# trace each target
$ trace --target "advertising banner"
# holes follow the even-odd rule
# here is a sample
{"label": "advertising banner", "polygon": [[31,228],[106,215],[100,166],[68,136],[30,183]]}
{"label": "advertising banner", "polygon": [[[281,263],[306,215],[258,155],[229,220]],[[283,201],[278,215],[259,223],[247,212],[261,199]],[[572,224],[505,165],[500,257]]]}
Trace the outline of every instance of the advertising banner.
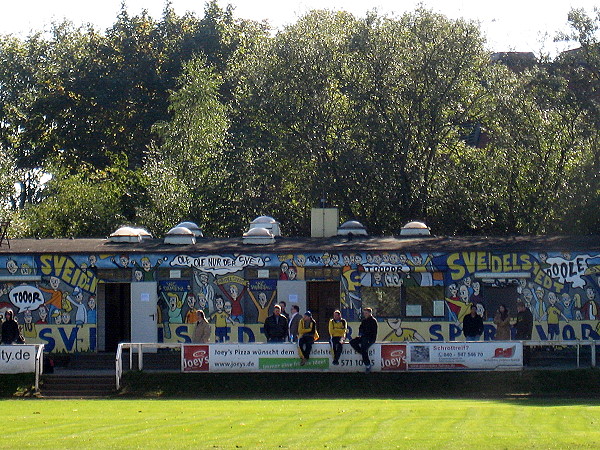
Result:
{"label": "advertising banner", "polygon": [[36,346],[32,345],[4,345],[0,347],[0,373],[4,374],[25,373],[35,372],[35,364]]}
{"label": "advertising banner", "polygon": [[523,367],[523,347],[521,342],[491,342],[435,343],[408,343],[407,366],[408,370],[517,370]]}
{"label": "advertising banner", "polygon": [[[185,345],[182,354],[182,372],[261,372],[306,371],[356,372],[364,371],[363,359],[348,344],[344,344],[343,351],[338,365],[332,365],[332,357],[329,343],[314,343],[309,360],[301,366],[297,345],[289,343],[267,344],[218,344]],[[432,343],[374,344],[369,351],[373,371],[428,371],[433,370],[444,371],[467,370],[517,370],[523,367],[523,348],[521,342],[492,342]]]}
{"label": "advertising banner", "polygon": [[[297,345],[292,343],[264,344],[216,344],[206,345],[185,345],[182,354],[182,372],[199,372],[203,371],[218,372],[269,372],[292,371],[318,371],[353,372],[364,370],[362,359],[348,344],[344,344],[341,357],[337,366],[332,365],[332,357],[329,343],[314,343],[310,357],[302,366]],[[375,343],[369,351],[374,372],[381,368],[379,345]]]}

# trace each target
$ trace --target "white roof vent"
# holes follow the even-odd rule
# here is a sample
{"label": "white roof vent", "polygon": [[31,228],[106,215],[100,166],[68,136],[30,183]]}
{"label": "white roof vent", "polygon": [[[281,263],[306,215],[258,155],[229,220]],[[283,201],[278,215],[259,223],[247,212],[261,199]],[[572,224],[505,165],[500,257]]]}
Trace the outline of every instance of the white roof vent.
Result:
{"label": "white roof vent", "polygon": [[246,233],[243,234],[243,244],[252,244],[256,245],[267,244],[271,244],[275,242],[275,237],[272,232],[268,229],[263,227],[257,227],[249,229]]}
{"label": "white roof vent", "polygon": [[401,229],[400,234],[402,236],[430,236],[430,229],[425,223],[417,221],[413,221],[408,223]]}
{"label": "white roof vent", "polygon": [[352,220],[344,223],[338,227],[337,232],[337,236],[350,236],[348,235],[357,236],[367,236],[368,234],[365,227],[361,223],[357,221]]}
{"label": "white roof vent", "polygon": [[152,234],[145,229],[141,228],[133,228],[139,235],[142,239],[142,240],[147,239],[151,239],[153,238]]}
{"label": "white roof vent", "polygon": [[280,224],[273,217],[267,216],[259,216],[250,223],[249,229],[259,228],[263,228],[269,230],[273,236],[281,236]]}
{"label": "white roof vent", "polygon": [[179,224],[175,226],[178,227],[183,227],[188,229],[193,232],[195,237],[203,237],[203,235],[202,231],[198,225],[196,223],[187,221],[186,222],[182,222]]}
{"label": "white roof vent", "polygon": [[168,231],[164,239],[164,244],[183,245],[195,244],[196,240],[195,236],[193,232],[187,228],[183,227],[175,227]]}
{"label": "white roof vent", "polygon": [[109,236],[109,242],[115,242],[138,243],[142,241],[143,237],[143,233],[149,234],[147,231],[139,228],[135,228],[128,226],[123,226],[119,228]]}

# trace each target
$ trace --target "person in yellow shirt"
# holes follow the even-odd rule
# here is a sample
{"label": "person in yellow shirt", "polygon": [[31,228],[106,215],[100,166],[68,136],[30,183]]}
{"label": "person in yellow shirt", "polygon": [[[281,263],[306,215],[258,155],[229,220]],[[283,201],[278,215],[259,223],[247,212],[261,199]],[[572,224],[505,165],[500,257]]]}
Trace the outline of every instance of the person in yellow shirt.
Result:
{"label": "person in yellow shirt", "polygon": [[312,318],[312,314],[310,311],[306,311],[303,316],[298,325],[298,332],[299,340],[298,344],[301,360],[300,364],[305,365],[307,360],[309,359],[313,344],[319,337],[316,327],[316,321]]}
{"label": "person in yellow shirt", "polygon": [[328,328],[330,337],[330,343],[333,354],[333,365],[339,365],[339,359],[342,352],[343,344],[347,331],[347,325],[346,320],[341,317],[341,312],[337,309],[333,314],[333,318],[329,322]]}

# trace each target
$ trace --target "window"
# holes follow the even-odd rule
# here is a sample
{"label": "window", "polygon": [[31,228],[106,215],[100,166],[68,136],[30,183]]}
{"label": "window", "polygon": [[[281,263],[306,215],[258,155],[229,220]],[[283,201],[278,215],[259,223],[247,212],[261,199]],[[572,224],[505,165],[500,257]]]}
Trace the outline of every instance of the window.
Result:
{"label": "window", "polygon": [[429,286],[425,287],[417,286],[406,286],[404,289],[404,317],[410,318],[415,317],[421,318],[422,317],[430,318],[439,315],[436,310],[434,315],[434,308],[435,302],[444,300],[444,290],[443,286]]}
{"label": "window", "polygon": [[388,317],[402,317],[401,300],[401,287],[364,287],[361,289],[362,305],[373,308],[375,316],[383,318]]}

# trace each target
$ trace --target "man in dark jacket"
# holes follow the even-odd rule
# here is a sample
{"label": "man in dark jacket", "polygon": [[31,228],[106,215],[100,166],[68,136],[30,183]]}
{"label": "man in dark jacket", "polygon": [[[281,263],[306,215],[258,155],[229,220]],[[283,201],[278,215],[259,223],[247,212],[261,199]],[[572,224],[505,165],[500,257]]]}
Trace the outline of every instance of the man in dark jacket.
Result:
{"label": "man in dark jacket", "polygon": [[477,308],[473,303],[470,310],[470,314],[466,315],[463,320],[463,333],[467,341],[478,341],[480,338],[484,330],[483,320],[477,313]]}
{"label": "man in dark jacket", "polygon": [[370,346],[374,344],[377,338],[378,325],[377,320],[373,317],[371,308],[363,308],[363,315],[364,317],[359,328],[359,336],[354,338],[350,342],[350,344],[355,351],[361,354],[365,369],[367,373],[371,371],[371,362],[368,353]]}
{"label": "man in dark jacket", "polygon": [[517,315],[516,319],[515,328],[516,332],[515,337],[516,340],[531,340],[532,336],[533,320],[533,316],[530,310],[526,308],[525,304],[521,302],[517,302]]}
{"label": "man in dark jacket", "polygon": [[264,325],[264,333],[267,339],[267,342],[285,342],[288,335],[288,321],[286,317],[281,314],[281,308],[278,304],[274,306],[273,315],[266,318]]}
{"label": "man in dark jacket", "polygon": [[[527,308],[523,302],[517,302],[517,314],[515,326],[514,325],[516,331],[515,336],[515,340],[531,340],[532,336],[533,320],[532,312]],[[530,347],[523,345],[523,365],[529,365],[530,357]]]}

